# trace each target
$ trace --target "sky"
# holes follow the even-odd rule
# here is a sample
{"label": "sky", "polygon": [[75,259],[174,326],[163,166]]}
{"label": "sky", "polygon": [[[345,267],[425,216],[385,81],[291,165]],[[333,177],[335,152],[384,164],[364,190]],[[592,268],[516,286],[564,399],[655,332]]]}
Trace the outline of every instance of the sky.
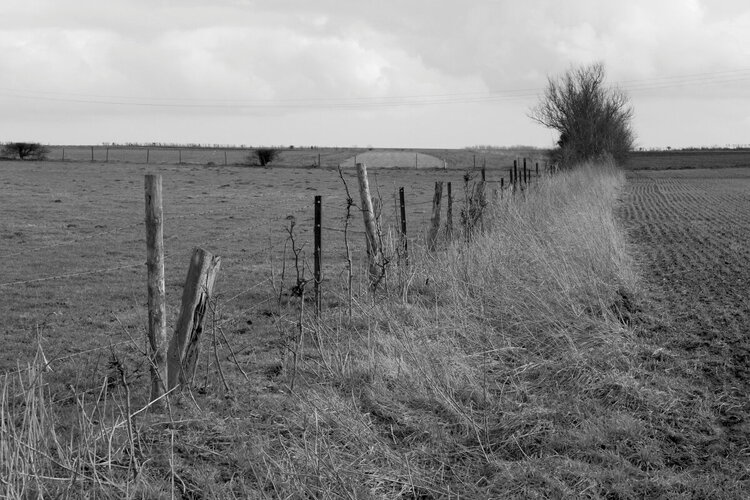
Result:
{"label": "sky", "polygon": [[512,0],[212,0],[2,0],[3,21],[0,32],[0,142],[24,140],[55,144],[88,144],[142,142],[265,145],[456,148],[479,145],[551,147],[558,135],[528,118],[549,80],[575,67],[601,61],[606,67],[608,83],[626,92],[632,102],[637,146],[645,148],[750,144],[750,4],[745,0]]}

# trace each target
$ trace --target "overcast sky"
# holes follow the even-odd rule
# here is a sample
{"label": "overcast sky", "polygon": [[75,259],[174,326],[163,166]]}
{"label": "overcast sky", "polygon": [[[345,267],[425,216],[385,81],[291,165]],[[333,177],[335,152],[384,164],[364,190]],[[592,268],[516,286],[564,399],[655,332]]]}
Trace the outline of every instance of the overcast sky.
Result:
{"label": "overcast sky", "polygon": [[54,144],[96,144],[104,142],[189,142],[258,145],[350,145],[384,147],[461,147],[482,144],[551,146],[557,135],[530,120],[527,115],[544,88],[548,75],[558,75],[573,66],[599,61],[605,63],[610,81],[628,92],[633,105],[639,147],[750,144],[750,4],[745,0],[530,0],[520,1],[370,0],[210,0],[2,0],[3,23],[0,32],[0,141],[31,140]]}

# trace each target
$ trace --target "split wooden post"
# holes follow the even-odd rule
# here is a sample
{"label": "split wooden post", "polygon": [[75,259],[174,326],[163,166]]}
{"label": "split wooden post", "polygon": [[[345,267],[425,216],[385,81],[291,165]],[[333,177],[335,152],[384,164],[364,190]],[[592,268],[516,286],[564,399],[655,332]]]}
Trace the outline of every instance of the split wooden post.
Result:
{"label": "split wooden post", "polygon": [[315,210],[314,217],[314,281],[315,303],[315,314],[319,317],[322,311],[322,296],[321,292],[322,274],[322,196],[316,195],[314,201],[314,206]]}
{"label": "split wooden post", "polygon": [[210,253],[200,248],[196,248],[193,253],[183,291],[180,311],[174,334],[170,342],[167,358],[168,362],[168,386],[171,391],[176,387],[189,384],[193,378],[199,353],[199,343],[203,328],[203,322],[207,312],[216,276],[220,268],[221,258]]}
{"label": "split wooden post", "polygon": [[440,226],[440,212],[442,196],[442,191],[443,183],[440,181],[435,182],[435,188],[432,207],[431,224],[428,239],[428,250],[433,251],[436,247],[438,234]]}
{"label": "split wooden post", "polygon": [[375,286],[379,282],[380,274],[378,264],[380,257],[380,251],[374,210],[369,187],[366,165],[362,163],[357,163],[356,165],[359,184],[360,196],[362,204],[361,208],[363,215],[366,237],[370,282],[371,286]]}
{"label": "split wooden post", "polygon": [[158,399],[165,393],[167,381],[167,348],[164,261],[163,231],[162,184],[161,175],[148,174],[145,178],[146,226],[147,258],[148,320],[148,333],[150,349],[151,401]]}
{"label": "split wooden post", "polygon": [[403,253],[403,257],[405,265],[409,265],[408,249],[407,228],[406,210],[405,197],[404,187],[400,187],[399,190],[400,217],[401,221],[401,244]]}
{"label": "split wooden post", "polygon": [[450,242],[453,237],[453,204],[452,187],[452,183],[448,181],[447,186],[447,199],[446,222],[446,239]]}

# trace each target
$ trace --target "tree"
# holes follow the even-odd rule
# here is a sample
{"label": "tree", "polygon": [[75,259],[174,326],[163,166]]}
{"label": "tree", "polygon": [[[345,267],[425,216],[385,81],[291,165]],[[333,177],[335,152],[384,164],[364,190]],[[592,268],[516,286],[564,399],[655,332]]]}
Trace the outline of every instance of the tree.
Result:
{"label": "tree", "polygon": [[20,160],[31,159],[44,160],[49,152],[48,148],[38,143],[16,142],[11,142],[3,145],[0,152],[3,156],[15,158],[19,158]]}
{"label": "tree", "polygon": [[543,96],[537,106],[532,109],[530,116],[533,120],[549,128],[557,130],[560,135],[554,155],[563,166],[571,166],[577,163],[609,156],[620,162],[626,159],[634,144],[634,134],[631,127],[633,111],[627,96],[622,90],[605,86],[605,68],[601,62],[590,65],[571,69],[558,78],[548,78],[548,85]]}
{"label": "tree", "polygon": [[257,148],[254,152],[257,159],[261,166],[265,166],[269,163],[273,161],[279,154],[279,150],[274,148]]}

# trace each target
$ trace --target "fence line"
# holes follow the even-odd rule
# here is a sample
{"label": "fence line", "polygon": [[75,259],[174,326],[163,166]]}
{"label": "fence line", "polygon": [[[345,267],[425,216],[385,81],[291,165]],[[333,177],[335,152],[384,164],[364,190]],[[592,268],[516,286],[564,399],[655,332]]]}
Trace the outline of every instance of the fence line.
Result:
{"label": "fence line", "polygon": [[[225,257],[224,263],[237,266],[266,255],[273,261],[272,252],[276,251],[279,259],[283,259],[279,248],[291,239],[287,231],[290,217],[295,217],[294,238],[306,245],[313,232],[313,193],[309,194],[309,202],[300,207],[292,207],[282,212],[290,215],[279,215],[246,225],[236,230],[222,233],[216,237],[205,237],[203,243],[216,248],[218,244],[239,236],[247,238],[250,245],[255,248],[252,252],[236,251]],[[321,229],[326,232],[345,233],[352,236],[349,246],[359,252],[364,252],[366,232],[361,229],[362,220],[352,214],[348,220],[345,214],[347,201],[344,197],[330,196],[322,202],[326,224],[321,224]],[[258,203],[237,208],[221,208],[190,213],[176,212],[164,215],[165,229],[169,232],[170,222],[193,218],[197,219],[211,215],[221,216],[216,222],[234,220],[239,217],[250,216],[254,210],[258,210]],[[100,274],[144,266],[145,260],[141,259],[136,263],[128,263],[97,269],[65,273],[25,280],[17,280],[0,283],[1,288]],[[144,220],[125,226],[89,234],[73,239],[30,248],[9,254],[13,256],[81,243],[100,237],[117,234],[144,225]],[[401,219],[397,204],[391,203],[390,196],[383,196],[381,206],[380,235],[392,232],[397,238],[399,233],[398,226]],[[240,290],[234,289],[228,297],[222,299],[222,304],[232,304],[242,297],[270,284],[273,277],[265,277]],[[412,232],[407,240],[410,247],[423,251],[430,250],[423,235],[426,226],[414,231],[416,218],[410,225]],[[501,192],[515,193],[516,189],[524,189],[534,171],[530,168],[529,177],[516,175],[514,181],[505,185],[500,181]],[[323,251],[327,254],[344,250],[343,240],[329,238],[323,241]],[[434,200],[422,201],[410,201],[407,195],[406,206],[412,214],[424,214],[420,207],[434,204]],[[463,199],[453,199],[453,206],[461,213],[471,201],[474,189],[467,190]],[[276,298],[270,295],[267,299],[243,309],[246,314],[257,310]],[[184,258],[187,250],[181,248],[165,255],[165,261],[172,261],[176,257]],[[111,347],[108,345],[57,358],[53,362]],[[338,257],[333,264],[325,258],[326,269],[337,268],[346,264]],[[266,237],[258,238],[257,233],[269,232],[268,243],[259,248],[256,243]],[[340,298],[336,291],[327,290],[323,292]],[[230,324],[235,318],[223,320],[220,325]],[[492,180],[480,181],[474,180],[475,184],[497,182]],[[165,240],[170,241],[180,237],[174,234]],[[128,340],[114,344],[119,345],[132,342]],[[145,241],[145,236],[131,241]],[[294,279],[290,272],[285,278]],[[358,206],[354,205],[357,212],[362,212]],[[326,200],[334,197],[335,203]],[[292,256],[287,251],[286,260]],[[309,250],[306,259],[313,254]],[[456,185],[460,185],[460,181],[454,181]],[[332,278],[337,279],[334,271]],[[387,209],[385,205],[394,205]],[[330,279],[323,277],[324,282]],[[343,276],[344,270],[338,276]]]}

